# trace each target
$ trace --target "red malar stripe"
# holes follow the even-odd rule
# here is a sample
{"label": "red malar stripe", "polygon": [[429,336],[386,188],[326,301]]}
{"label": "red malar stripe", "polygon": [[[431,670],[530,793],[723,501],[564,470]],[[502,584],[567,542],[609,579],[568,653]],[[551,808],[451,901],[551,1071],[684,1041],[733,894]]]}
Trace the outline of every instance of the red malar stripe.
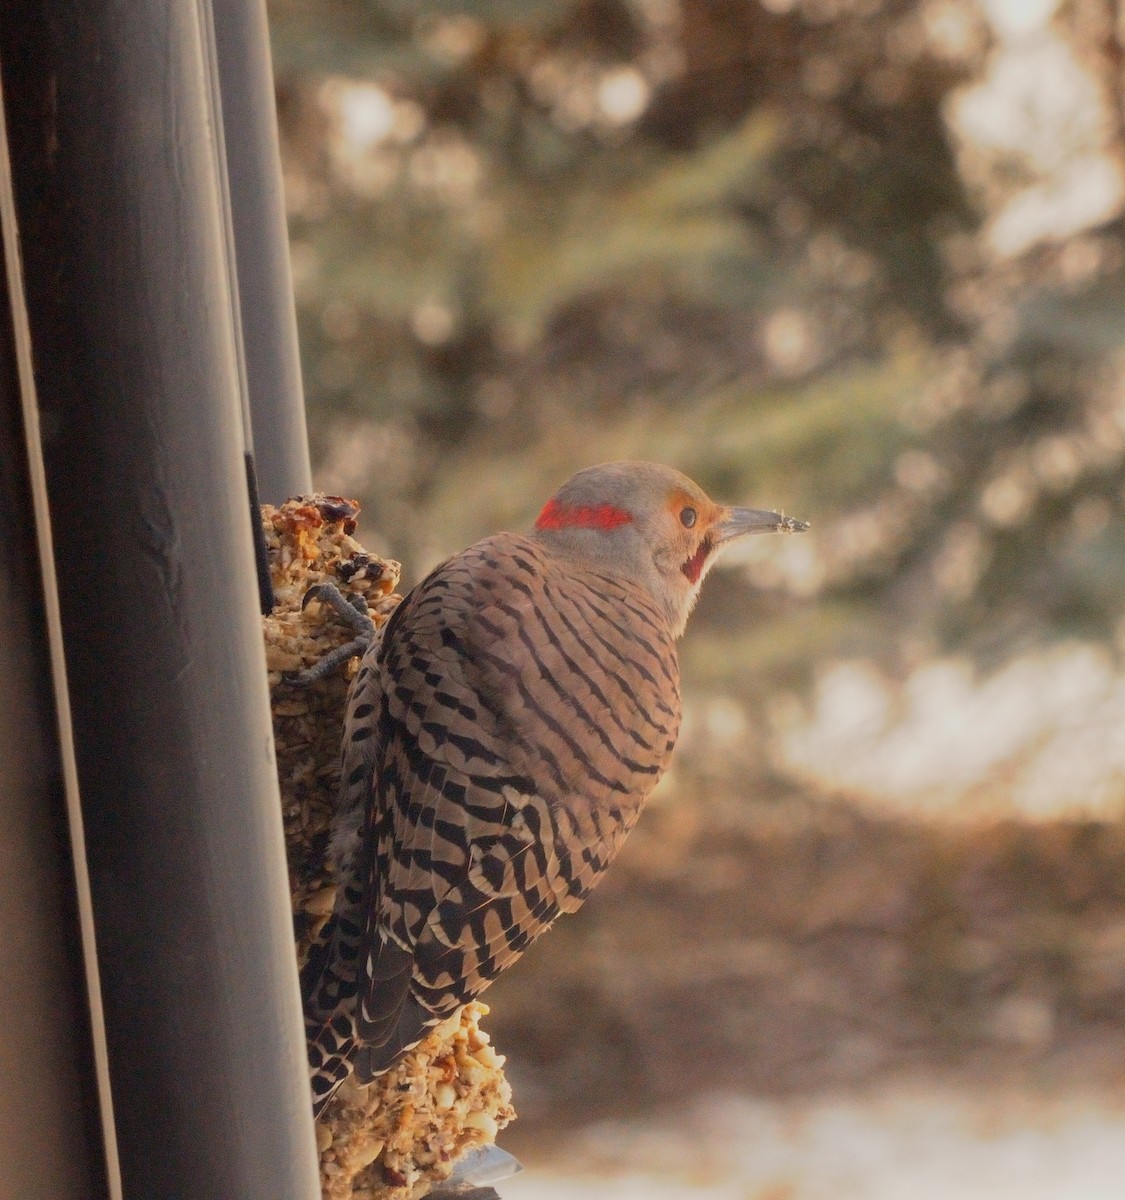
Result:
{"label": "red malar stripe", "polygon": [[543,530],[548,529],[560,529],[566,527],[580,527],[610,530],[632,522],[633,518],[629,512],[609,504],[603,504],[595,506],[577,506],[561,504],[553,498],[545,505],[536,522],[535,528]]}
{"label": "red malar stripe", "polygon": [[681,569],[690,582],[694,584],[699,580],[705,562],[712,548],[711,538],[707,536],[692,556],[682,565]]}

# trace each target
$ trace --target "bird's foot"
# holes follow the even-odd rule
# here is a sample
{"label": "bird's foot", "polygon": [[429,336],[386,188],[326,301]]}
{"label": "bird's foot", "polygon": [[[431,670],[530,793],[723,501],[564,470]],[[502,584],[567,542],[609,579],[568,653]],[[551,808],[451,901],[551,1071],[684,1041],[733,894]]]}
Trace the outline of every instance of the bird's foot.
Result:
{"label": "bird's foot", "polygon": [[309,669],[286,676],[287,682],[296,687],[308,687],[325,678],[348,660],[365,652],[375,637],[376,627],[363,596],[356,593],[347,598],[334,583],[321,583],[308,588],[302,600],[302,611],[314,600],[326,603],[355,634],[352,640],[332,651]]}

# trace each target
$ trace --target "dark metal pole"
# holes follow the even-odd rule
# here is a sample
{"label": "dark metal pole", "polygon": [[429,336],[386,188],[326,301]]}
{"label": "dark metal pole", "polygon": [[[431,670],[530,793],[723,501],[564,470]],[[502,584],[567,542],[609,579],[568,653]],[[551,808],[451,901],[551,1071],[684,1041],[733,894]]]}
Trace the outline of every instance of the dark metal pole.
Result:
{"label": "dark metal pole", "polygon": [[[224,126],[222,118],[223,104],[211,0],[198,0],[201,10],[204,63],[209,85],[211,110],[216,116],[213,148],[217,181],[220,191],[229,303],[234,329],[234,340],[244,441],[244,460],[248,490],[250,527],[254,545],[261,614],[267,615],[272,611],[275,601],[260,510],[261,500],[254,450],[250,399],[241,308],[238,289],[238,266],[235,242]],[[302,434],[304,430],[303,411],[300,415]],[[304,458],[307,465],[307,447]]]}
{"label": "dark metal pole", "polygon": [[0,940],[6,951],[0,981],[0,1196],[48,1196],[59,1200],[112,1199],[120,1196],[87,887],[75,877],[85,869],[66,711],[65,681],[57,671],[58,630],[45,494],[36,429],[34,395],[3,115],[0,101],[0,223],[3,245],[0,281],[0,585],[0,877]]}
{"label": "dark metal pole", "polygon": [[233,324],[202,36],[203,14],[195,0],[9,0],[0,11],[0,46],[45,452],[109,1048],[109,1061],[125,1197],[259,1200],[319,1197],[268,702],[249,530]]}
{"label": "dark metal pole", "polygon": [[246,369],[259,488],[263,499],[273,504],[311,490],[311,474],[284,203],[272,67],[269,48],[265,0],[211,0],[214,22]]}

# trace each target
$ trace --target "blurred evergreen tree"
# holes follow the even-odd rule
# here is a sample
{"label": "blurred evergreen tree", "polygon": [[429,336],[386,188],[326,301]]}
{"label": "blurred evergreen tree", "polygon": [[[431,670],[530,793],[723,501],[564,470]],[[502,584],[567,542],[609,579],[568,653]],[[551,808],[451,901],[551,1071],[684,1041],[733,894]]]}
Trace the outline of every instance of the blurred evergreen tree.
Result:
{"label": "blurred evergreen tree", "polygon": [[[969,649],[987,664],[1026,644],[1075,632],[1109,639],[1120,627],[1125,580],[1123,525],[1125,250],[1118,210],[1012,248],[999,221],[1049,172],[1018,148],[970,144],[952,118],[969,85],[985,80],[999,50],[973,0],[343,0],[271,0],[300,319],[316,452],[329,481],[366,502],[368,520],[415,576],[434,559],[491,529],[524,525],[558,481],[588,461],[645,456],[676,463],[724,498],[782,505],[814,521],[817,534],[747,564],[762,587],[750,604],[739,581],[717,576],[687,651],[695,679],[758,696],[831,653],[866,653],[904,668],[941,649]],[[1111,5],[1070,2],[1055,14],[1055,30],[1104,103],[1098,152],[1111,174],[1121,155],[1120,58]]]}

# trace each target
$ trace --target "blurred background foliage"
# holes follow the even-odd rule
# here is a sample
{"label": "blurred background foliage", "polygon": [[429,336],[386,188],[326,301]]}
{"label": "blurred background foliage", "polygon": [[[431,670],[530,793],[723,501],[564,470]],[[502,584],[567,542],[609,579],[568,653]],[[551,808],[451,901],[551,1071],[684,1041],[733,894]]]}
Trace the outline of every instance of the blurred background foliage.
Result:
{"label": "blurred background foliage", "polygon": [[[454,3],[275,0],[271,7],[309,402],[321,478],[367,502],[367,520],[414,572],[495,527],[524,526],[559,480],[589,460],[646,456],[674,462],[725,499],[780,504],[815,521],[818,544],[762,553],[755,601],[730,577],[717,579],[701,624],[791,619],[793,598],[817,597],[830,620],[802,611],[803,636],[787,638],[786,671],[799,640],[810,662],[833,650],[910,663],[938,649],[965,649],[994,662],[1018,645],[1077,633],[1111,639],[1120,618],[1125,569],[1120,514],[1124,436],[1119,351],[1125,324],[1119,161],[1114,4],[1073,0],[1053,17],[1054,46],[1094,94],[1047,153],[1017,127],[1035,95],[1015,96],[1007,129],[977,131],[958,118],[1010,48],[972,0],[922,3],[866,0],[612,0]],[[780,666],[761,635],[766,672]]]}
{"label": "blurred background foliage", "polygon": [[[744,961],[698,1072],[713,1079],[717,1061],[764,1089],[797,1079],[850,1080],[917,1062],[953,1067],[987,1047],[1001,1062],[1086,1061],[1075,1047],[1096,1026],[1102,1062],[1124,1070],[1116,997],[1125,981],[1125,897],[1109,884],[1125,857],[1111,823],[1125,791],[1125,692],[1118,660],[1125,645],[1125,161],[1124,24],[1114,0],[269,0],[295,276],[318,485],[362,500],[366,544],[403,560],[408,585],[441,557],[498,528],[525,528],[560,480],[587,463],[634,456],[676,464],[725,501],[778,506],[815,524],[807,538],[754,540],[731,570],[714,572],[682,651],[689,719],[673,779],[586,916],[501,984],[526,1110],[589,1111],[607,1060],[642,1094],[667,1098],[691,1066],[643,1047],[670,1045],[685,1010],[719,1002],[715,978],[668,1001],[663,1035],[639,1019],[627,979],[659,976],[650,942],[626,937],[655,913],[689,945],[704,920]],[[968,800],[1014,820],[1003,835],[937,833],[900,804],[904,796],[933,800],[928,817]],[[586,1065],[560,1068],[560,1028],[586,1030]],[[535,1023],[545,977],[555,978],[558,1027]],[[755,884],[764,872],[791,905],[783,917]],[[763,964],[797,955],[791,990]],[[1058,891],[1058,874],[1087,882]]]}

